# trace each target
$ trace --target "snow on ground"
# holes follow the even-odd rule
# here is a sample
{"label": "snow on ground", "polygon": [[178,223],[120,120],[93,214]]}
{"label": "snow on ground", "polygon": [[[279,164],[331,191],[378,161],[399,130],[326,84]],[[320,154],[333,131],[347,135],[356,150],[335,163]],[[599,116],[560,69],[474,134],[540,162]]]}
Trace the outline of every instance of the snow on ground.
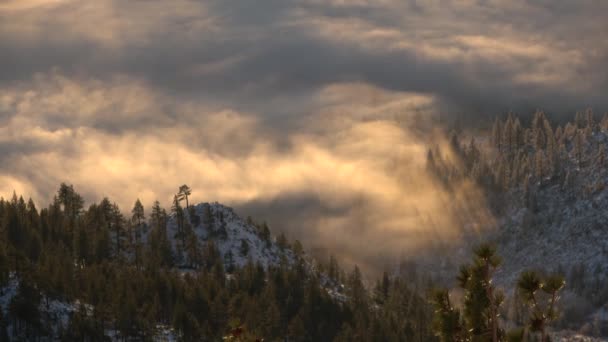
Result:
{"label": "snow on ground", "polygon": [[[588,278],[606,278],[608,274],[608,235],[605,230],[608,225],[608,170],[592,160],[585,161],[582,168],[577,168],[573,159],[565,165],[568,175],[546,180],[533,186],[533,191],[536,195],[537,210],[533,211],[525,207],[522,188],[509,193],[507,212],[502,217],[499,231],[495,238],[499,245],[499,250],[506,260],[500,277],[512,281],[514,276],[523,268],[538,268],[546,271],[548,264],[553,271],[559,267],[567,273],[575,266],[584,264]],[[588,155],[594,155],[600,144],[607,145],[608,137],[607,132],[596,132],[589,138]]]}
{"label": "snow on ground", "polygon": [[157,342],[173,342],[178,340],[178,339],[173,328],[162,325],[160,325],[160,324],[156,326],[157,334],[152,341]]}
{"label": "snow on ground", "polygon": [[10,303],[13,298],[17,293],[19,285],[19,282],[17,278],[16,279],[12,273],[10,279],[8,283],[4,288],[0,288],[0,308],[3,314],[7,314]]}
{"label": "snow on ground", "polygon": [[[51,299],[47,301],[45,297],[42,297],[40,306],[39,308],[43,325],[51,327],[53,331],[53,340],[58,339],[59,332],[61,327],[67,327],[72,315],[77,311],[81,304],[77,301],[73,303],[68,303],[61,301]],[[3,314],[3,317],[7,317],[10,304],[13,298],[17,295],[19,287],[19,279],[12,274],[8,284],[0,289],[0,308]],[[159,342],[172,342],[177,340],[174,330],[170,327],[162,325],[157,325],[157,334],[152,341]],[[115,330],[106,330],[105,334],[112,341],[121,341],[120,335]],[[92,313],[93,309],[91,305],[85,304],[84,306],[87,312]],[[9,336],[12,336],[13,329],[10,323],[7,329]]]}
{"label": "snow on ground", "polygon": [[583,335],[578,333],[567,331],[559,331],[561,332],[556,332],[552,334],[552,341],[561,342],[607,342],[608,339],[597,337],[592,337]]}
{"label": "snow on ground", "polygon": [[[296,259],[290,249],[282,250],[274,240],[268,243],[262,239],[256,227],[244,220],[235,213],[232,208],[217,203],[201,203],[193,206],[196,218],[190,216],[184,208],[184,214],[187,221],[191,224],[196,235],[201,243],[212,239],[225,261],[226,266],[228,266],[227,255],[230,250],[232,254],[234,265],[238,267],[244,266],[250,258],[253,262],[260,262],[264,267],[280,264],[283,258],[290,264]],[[172,246],[175,252],[181,242],[178,238],[178,227],[176,217],[171,215],[167,224],[167,233],[172,242]],[[241,252],[242,241],[246,241],[249,247],[249,252],[245,256]],[[207,212],[211,214],[213,222],[209,222]],[[221,231],[225,229],[225,236]]]}
{"label": "snow on ground", "polygon": [[[50,326],[53,330],[54,335],[57,335],[61,327],[66,327],[68,324],[72,314],[78,309],[79,303],[68,303],[52,299],[47,300],[46,297],[42,297],[39,308],[41,320],[43,321],[43,325]],[[19,279],[12,274],[7,285],[0,289],[0,308],[2,311],[3,317],[7,317],[9,312],[9,307],[12,300],[18,293],[19,287]],[[9,323],[7,329],[10,336],[12,333],[12,328]]]}
{"label": "snow on ground", "polygon": [[[202,248],[204,242],[213,240],[219,252],[225,261],[225,265],[228,266],[227,254],[232,253],[234,267],[244,266],[249,260],[260,263],[265,267],[278,264],[284,261],[291,265],[296,257],[289,248],[281,249],[275,240],[265,241],[255,225],[242,219],[229,207],[216,203],[201,203],[193,206],[195,216],[191,217],[184,209],[185,219],[191,224]],[[60,327],[66,327],[73,313],[78,310],[80,302],[68,303],[52,299],[48,301],[43,296],[40,306],[41,318],[52,327],[56,336]],[[19,279],[12,275],[7,285],[0,289],[0,308],[6,316],[12,299],[17,295],[19,287]],[[174,215],[170,215],[167,225],[167,233],[175,253],[180,242],[177,237],[177,223]],[[176,341],[177,338],[172,328],[165,326],[157,326],[158,334],[153,341]],[[112,330],[107,330],[106,335],[113,341],[121,340],[119,334]],[[242,240],[248,243],[248,251],[245,256],[241,251]],[[183,273],[194,272],[193,270],[180,268]],[[212,222],[208,221],[211,213]],[[336,291],[336,296],[342,295]],[[12,330],[9,325],[9,334]],[[92,312],[92,308],[86,308]]]}

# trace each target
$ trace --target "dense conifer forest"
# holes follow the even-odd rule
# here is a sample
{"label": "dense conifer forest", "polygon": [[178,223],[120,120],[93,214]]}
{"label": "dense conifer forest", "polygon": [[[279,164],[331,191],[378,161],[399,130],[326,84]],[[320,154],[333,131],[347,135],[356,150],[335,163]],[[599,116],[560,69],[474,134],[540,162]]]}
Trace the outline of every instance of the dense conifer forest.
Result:
{"label": "dense conifer forest", "polygon": [[[58,338],[68,341],[80,340],[101,341],[113,336],[121,340],[152,340],[164,329],[171,329],[177,338],[184,341],[219,340],[225,337],[245,341],[253,340],[332,341],[374,340],[427,341],[433,337],[430,327],[432,313],[422,293],[415,290],[410,280],[386,274],[373,293],[364,286],[359,268],[347,271],[340,269],[334,257],[313,269],[305,259],[298,242],[291,243],[277,238],[283,248],[294,250],[296,258],[291,264],[286,260],[266,268],[251,261],[238,269],[217,251],[212,238],[207,241],[190,240],[198,246],[186,246],[187,260],[196,259],[197,263],[178,264],[177,253],[171,246],[170,239],[182,240],[182,236],[167,236],[166,224],[168,215],[188,215],[188,209],[181,207],[178,198],[169,214],[156,201],[147,217],[139,200],[134,204],[131,216],[127,216],[107,198],[86,208],[80,195],[69,185],[63,183],[49,207],[38,210],[32,201],[15,195],[12,199],[0,201],[2,248],[0,252],[0,288],[4,288],[9,282],[18,280],[17,292],[8,305],[7,311],[1,319],[0,340],[32,340]],[[51,300],[74,304],[75,310],[65,326],[43,315]],[[340,284],[342,296],[331,296],[327,289],[328,284]],[[268,226],[260,224],[259,234],[270,241]],[[241,252],[247,254],[246,244]]]}

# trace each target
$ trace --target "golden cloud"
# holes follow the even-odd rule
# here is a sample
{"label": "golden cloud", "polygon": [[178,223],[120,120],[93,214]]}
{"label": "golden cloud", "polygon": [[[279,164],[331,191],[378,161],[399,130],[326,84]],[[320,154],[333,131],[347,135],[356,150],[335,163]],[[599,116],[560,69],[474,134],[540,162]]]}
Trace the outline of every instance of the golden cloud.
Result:
{"label": "golden cloud", "polygon": [[[460,238],[466,226],[478,225],[491,226],[492,219],[483,202],[483,196],[473,184],[463,183],[456,190],[447,191],[425,172],[425,156],[429,144],[446,145],[441,134],[433,134],[429,140],[424,140],[408,130],[403,120],[414,120],[416,110],[427,110],[434,100],[427,95],[383,91],[366,84],[334,84],[318,92],[315,100],[320,106],[300,131],[287,134],[288,147],[277,146],[274,139],[261,132],[257,116],[229,109],[212,111],[193,102],[172,103],[172,110],[182,113],[181,119],[166,125],[169,116],[158,108],[166,108],[168,100],[138,81],[123,78],[107,83],[96,80],[78,82],[56,74],[0,92],[5,108],[16,113],[0,130],[2,144],[17,140],[34,146],[18,146],[24,151],[12,155],[0,172],[3,183],[0,194],[6,198],[15,190],[44,203],[50,200],[59,182],[70,182],[91,202],[106,196],[119,203],[125,212],[137,198],[150,205],[157,198],[167,207],[178,185],[186,183],[193,189],[192,201],[216,201],[236,205],[253,201],[268,200],[287,194],[312,194],[327,205],[349,203],[342,215],[314,217],[308,222],[314,226],[293,234],[312,244],[335,248],[347,259],[363,263],[371,257],[396,256],[441,238],[451,242]],[[134,118],[147,116],[157,124],[140,127]],[[54,128],[48,117],[51,113],[64,121],[61,128]],[[221,153],[225,149],[240,148],[247,143],[246,153]],[[108,123],[113,127],[122,123],[122,129],[103,129]],[[399,122],[390,113],[400,110]],[[113,120],[109,123],[102,120],[105,116]]]}

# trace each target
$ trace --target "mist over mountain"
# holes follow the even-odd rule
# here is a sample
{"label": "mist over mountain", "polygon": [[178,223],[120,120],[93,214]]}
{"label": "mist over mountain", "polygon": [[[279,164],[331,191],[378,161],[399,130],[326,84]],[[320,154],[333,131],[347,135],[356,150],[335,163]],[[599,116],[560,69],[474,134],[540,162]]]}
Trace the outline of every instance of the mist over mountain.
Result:
{"label": "mist over mountain", "polygon": [[144,1],[6,0],[0,2],[0,317],[0,339],[129,339],[234,340],[371,341],[400,340],[493,341],[583,335],[587,338],[607,336],[605,211],[606,203],[604,152],[607,144],[608,32],[608,3],[590,0],[428,0],[271,0],[263,1],[205,0]]}
{"label": "mist over mountain", "polygon": [[[297,216],[302,202],[283,198],[304,198],[309,211],[331,214],[306,219],[309,226],[280,218],[279,211],[268,206],[266,220],[316,244],[327,237],[323,232],[333,230],[347,254],[361,247],[342,235],[355,225],[364,231],[392,231],[402,212],[414,210],[423,218],[411,224],[434,232],[446,222],[430,222],[442,205],[407,203],[409,194],[419,187],[417,179],[428,145],[442,144],[450,130],[489,128],[493,117],[513,111],[525,121],[540,107],[556,121],[592,106],[598,114],[608,109],[603,93],[608,79],[603,67],[608,54],[601,17],[608,9],[597,3],[483,1],[427,2],[381,1],[287,1],[246,4],[235,1],[122,2],[109,0],[86,4],[72,1],[21,1],[6,1],[0,8],[0,61],[5,67],[0,80],[0,192],[6,199],[16,190],[46,204],[58,183],[69,181],[90,201],[109,196],[125,207],[131,204],[134,192],[146,203],[170,201],[175,183],[186,183],[199,190],[193,195],[200,201],[219,201],[246,210],[273,203]],[[441,191],[423,180],[422,197]],[[377,246],[397,255],[408,246]],[[391,233],[387,240],[407,241]]]}

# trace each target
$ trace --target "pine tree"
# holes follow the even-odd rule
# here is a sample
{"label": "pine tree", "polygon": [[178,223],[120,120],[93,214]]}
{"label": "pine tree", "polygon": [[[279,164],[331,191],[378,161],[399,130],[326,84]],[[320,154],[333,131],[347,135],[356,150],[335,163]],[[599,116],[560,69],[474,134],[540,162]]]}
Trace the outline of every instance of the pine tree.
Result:
{"label": "pine tree", "polygon": [[[541,336],[540,341],[546,341],[546,334],[547,326],[550,322],[555,320],[558,316],[556,305],[558,298],[558,292],[564,287],[565,283],[563,277],[559,275],[552,275],[543,280],[535,272],[527,271],[521,274],[517,284],[519,290],[522,295],[525,302],[529,305],[530,313],[530,317],[529,326],[531,330],[540,332]],[[539,291],[543,293],[545,298],[541,299],[541,295]]]}
{"label": "pine tree", "polygon": [[270,247],[271,243],[271,237],[270,230],[266,222],[263,222],[263,223],[260,229],[260,235],[262,239],[262,240],[266,242],[266,247]]}
{"label": "pine tree", "polygon": [[348,290],[347,293],[350,298],[349,299],[351,303],[353,308],[361,308],[367,305],[367,299],[366,290],[363,284],[362,280],[362,276],[359,267],[355,265],[352,272],[348,275],[347,286]]}
{"label": "pine tree", "polygon": [[227,225],[226,221],[225,221],[223,213],[220,211],[218,217],[219,215],[219,228],[218,228],[216,233],[219,237],[219,238],[224,240],[227,239],[228,236]]}
{"label": "pine tree", "polygon": [[534,143],[534,147],[537,151],[546,148],[546,129],[545,131],[546,123],[546,119],[544,113],[541,111],[537,111],[534,116],[532,123],[532,134],[534,135],[533,139]]}
{"label": "pine tree", "polygon": [[40,221],[40,217],[37,210],[35,205],[32,199],[30,198],[27,203],[26,216],[26,226],[27,226],[29,230],[33,230],[37,232],[39,232],[41,227],[40,226],[41,222]]}
{"label": "pine tree", "polygon": [[4,249],[0,249],[0,296],[2,296],[4,287],[8,282],[9,278],[9,262],[8,258]]}
{"label": "pine tree", "polygon": [[559,125],[556,129],[554,134],[557,146],[558,145],[562,145],[560,144],[564,143],[565,139],[563,128],[560,126]]}
{"label": "pine tree", "polygon": [[475,139],[471,137],[471,139],[465,153],[466,155],[465,161],[466,163],[466,169],[470,171],[478,160],[479,160],[481,154],[479,150],[476,145]]}
{"label": "pine tree", "polygon": [[499,327],[499,308],[503,300],[503,296],[492,284],[492,277],[501,262],[492,246],[485,244],[478,247],[474,250],[474,262],[470,265],[464,265],[461,269],[458,278],[459,284],[466,292],[464,303],[465,307],[464,312],[464,318],[467,328],[473,337],[485,335],[492,336],[491,341],[496,342],[503,333]]}
{"label": "pine tree", "polygon": [[332,255],[331,254],[329,258],[328,269],[327,274],[330,279],[336,282],[339,281],[339,277],[340,269],[336,258]]}
{"label": "pine tree", "polygon": [[135,257],[135,262],[138,267],[141,260],[141,252],[142,248],[141,237],[143,233],[145,216],[143,204],[137,199],[131,212],[132,212],[131,222],[134,227],[134,237],[135,243],[134,247]]}
{"label": "pine tree", "polygon": [[524,154],[519,164],[519,172],[518,170],[519,175],[525,179],[527,179],[530,174],[530,165],[528,157],[528,155]]}
{"label": "pine tree", "polygon": [[513,132],[514,138],[513,136],[513,141],[515,145],[515,150],[517,151],[521,149],[525,143],[524,131],[523,130],[519,119],[515,117]]}
{"label": "pine tree", "polygon": [[75,192],[73,186],[62,183],[58,192],[58,199],[63,208],[64,213],[69,219],[73,221],[80,213],[83,207],[83,199],[79,194]]}
{"label": "pine tree", "polygon": [[125,229],[125,221],[123,216],[117,204],[115,202],[111,208],[111,223],[112,229],[114,233],[114,242],[115,242],[114,246],[115,258],[120,258],[123,250],[123,242],[125,234],[126,234]]}
{"label": "pine tree", "polygon": [[65,225],[66,239],[66,244],[72,248],[75,240],[75,233],[77,230],[76,225],[76,221],[83,208],[83,198],[74,190],[73,186],[62,183],[56,197],[58,206],[62,208],[64,218],[67,221]]}
{"label": "pine tree", "polygon": [[13,262],[12,266],[18,274],[21,272],[20,261],[24,255],[24,251],[26,246],[27,240],[26,231],[22,229],[17,210],[17,200],[16,196],[13,196],[13,200],[6,207],[5,212],[3,217],[2,228],[6,237],[5,236],[7,254],[12,258]]}
{"label": "pine tree", "polygon": [[302,245],[300,241],[299,240],[295,240],[293,243],[292,249],[296,257],[300,257],[304,254],[304,250]]}
{"label": "pine tree", "polygon": [[600,123],[600,127],[598,128],[601,130],[608,130],[608,112],[606,113],[605,113]]}
{"label": "pine tree", "polygon": [[183,199],[187,200],[186,201],[186,209],[189,209],[189,205],[188,198],[191,194],[191,189],[185,184],[179,187],[178,197],[180,201]]}
{"label": "pine tree", "polygon": [[81,267],[85,265],[90,258],[89,253],[89,241],[87,237],[87,233],[85,228],[81,226],[76,228],[74,246],[74,251],[76,263]]}
{"label": "pine tree", "polygon": [[574,119],[575,128],[580,129],[581,129],[585,128],[586,124],[586,118],[584,117],[582,112],[577,112],[575,115],[575,121]]}
{"label": "pine tree", "polygon": [[542,182],[543,179],[546,173],[546,159],[542,150],[538,150],[535,154],[535,173],[538,180]]}
{"label": "pine tree", "polygon": [[549,176],[553,176],[555,173],[555,158],[557,151],[557,147],[554,134],[551,126],[548,120],[545,118],[544,125],[546,145],[546,166],[547,172]]}
{"label": "pine tree", "polygon": [[500,151],[502,151],[502,140],[503,142],[502,136],[503,130],[502,126],[502,122],[497,118],[494,123],[492,133],[492,140],[493,146],[499,150]]}
{"label": "pine tree", "polygon": [[287,238],[283,232],[281,232],[277,238],[277,246],[278,244],[279,248],[284,249],[288,248],[288,242]]}
{"label": "pine tree", "polygon": [[514,134],[514,123],[513,118],[511,114],[510,113],[504,125],[502,136],[503,143],[501,144],[504,146],[504,150],[507,156],[510,156],[513,151],[515,145],[513,140]]}
{"label": "pine tree", "polygon": [[593,114],[593,110],[589,108],[589,109],[586,110],[585,117],[586,128],[592,133],[596,132],[598,130],[597,129]]}
{"label": "pine tree", "polygon": [[225,254],[225,260],[226,266],[227,264],[226,270],[228,273],[232,273],[234,272],[236,267],[235,265],[234,258],[233,254],[231,250],[227,250],[229,251]]}
{"label": "pine tree", "polygon": [[389,293],[390,285],[390,281],[389,277],[388,272],[384,271],[381,280],[378,280],[375,287],[374,292],[374,297],[375,301],[379,304],[383,304],[387,301]]}
{"label": "pine tree", "polygon": [[209,204],[205,204],[203,209],[203,213],[204,223],[207,227],[210,233],[214,231],[215,227],[214,228],[215,224],[214,216],[212,212],[211,207]]}
{"label": "pine tree", "polygon": [[218,263],[224,264],[222,259],[221,255],[215,244],[212,240],[208,240],[204,245],[202,252],[202,260],[207,270],[212,270],[210,269]]}
{"label": "pine tree", "polygon": [[183,210],[180,204],[180,201],[178,195],[174,196],[173,204],[171,210],[174,214],[177,227],[177,236],[180,242],[180,245],[178,249],[178,253],[181,259],[181,253],[183,253],[186,247],[185,223]]}
{"label": "pine tree", "polygon": [[132,212],[132,222],[134,222],[135,223],[137,227],[141,227],[143,224],[145,219],[144,208],[142,204],[139,199],[137,199],[131,212]]}
{"label": "pine tree", "polygon": [[248,255],[249,251],[249,244],[246,239],[241,239],[241,242],[239,250],[241,255],[242,256],[244,257]]}
{"label": "pine tree", "polygon": [[186,249],[187,256],[189,265],[194,268],[198,268],[202,262],[202,258],[201,253],[200,246],[197,235],[195,233],[192,229],[188,223],[187,225],[186,234],[188,235]]}
{"label": "pine tree", "polygon": [[576,131],[576,132],[574,144],[574,152],[577,163],[578,168],[581,168],[583,159],[583,153],[584,137],[581,130],[580,129]]}
{"label": "pine tree", "polygon": [[41,296],[39,292],[31,282],[25,279],[22,279],[19,284],[17,295],[11,300],[9,307],[9,316],[18,324],[14,324],[14,329],[13,334],[16,333],[25,337],[25,340],[31,340],[41,332],[42,326],[40,319],[40,313],[39,309]]}
{"label": "pine tree", "polygon": [[603,170],[605,169],[606,161],[606,156],[605,147],[603,143],[600,143],[598,149],[598,151],[596,159],[597,165]]}
{"label": "pine tree", "polygon": [[450,300],[449,294],[447,290],[437,290],[433,293],[431,301],[435,309],[435,313],[433,321],[433,328],[435,335],[439,338],[441,342],[464,342],[469,340],[466,337],[465,329],[462,325],[460,311],[453,306]]}
{"label": "pine tree", "polygon": [[98,260],[100,261],[110,257],[112,248],[116,249],[115,239],[112,239],[111,234],[114,230],[114,208],[108,198],[103,198],[97,208],[99,212],[98,217],[94,218],[99,221],[100,228],[96,230],[96,255]]}

